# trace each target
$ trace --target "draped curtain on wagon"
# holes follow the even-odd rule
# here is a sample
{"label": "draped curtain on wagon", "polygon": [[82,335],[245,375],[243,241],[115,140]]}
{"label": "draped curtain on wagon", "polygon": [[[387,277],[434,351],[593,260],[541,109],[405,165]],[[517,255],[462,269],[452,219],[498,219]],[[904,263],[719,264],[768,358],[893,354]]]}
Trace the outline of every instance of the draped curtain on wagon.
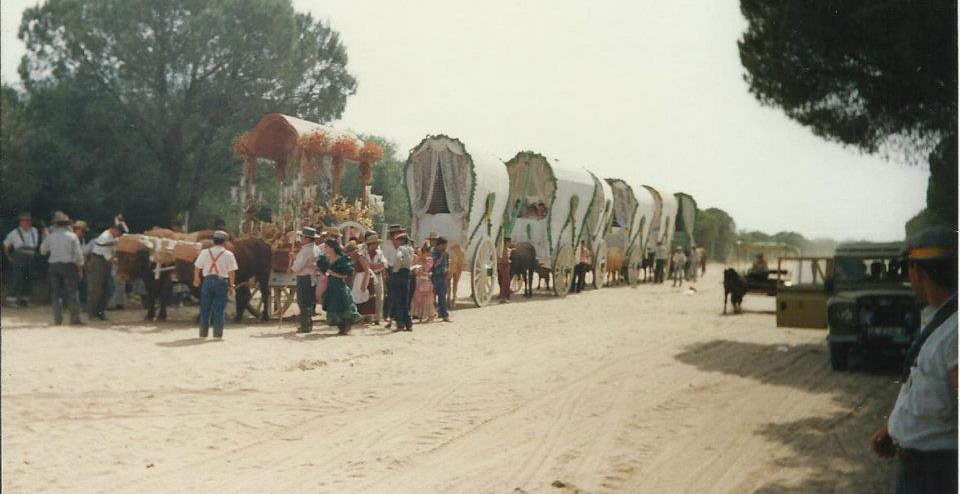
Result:
{"label": "draped curtain on wagon", "polygon": [[450,214],[465,215],[470,197],[470,178],[468,158],[462,146],[453,141],[427,140],[410,159],[413,164],[412,185],[417,194],[412,206],[414,216],[430,212],[431,204],[441,204],[434,195],[442,193]]}

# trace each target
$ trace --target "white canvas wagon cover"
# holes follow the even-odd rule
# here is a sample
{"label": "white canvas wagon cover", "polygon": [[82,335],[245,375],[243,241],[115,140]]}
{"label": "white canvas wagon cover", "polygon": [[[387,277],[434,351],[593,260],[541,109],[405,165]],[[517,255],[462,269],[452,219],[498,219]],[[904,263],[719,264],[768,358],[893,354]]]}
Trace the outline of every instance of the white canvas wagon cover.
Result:
{"label": "white canvas wagon cover", "polygon": [[470,154],[460,140],[443,135],[428,136],[411,151],[406,164],[405,181],[413,217],[411,228],[414,240],[421,244],[432,231],[460,245],[468,251],[485,235],[496,237],[501,226],[508,193],[509,181],[506,169],[500,160],[489,154],[475,152]]}
{"label": "white canvas wagon cover", "polygon": [[578,236],[598,185],[591,174],[584,169],[574,170],[556,166],[541,154],[526,151],[519,153],[507,163],[510,185],[509,199],[504,215],[505,229],[513,238],[514,242],[529,242],[534,245],[539,259],[546,264],[561,245],[573,245]]}

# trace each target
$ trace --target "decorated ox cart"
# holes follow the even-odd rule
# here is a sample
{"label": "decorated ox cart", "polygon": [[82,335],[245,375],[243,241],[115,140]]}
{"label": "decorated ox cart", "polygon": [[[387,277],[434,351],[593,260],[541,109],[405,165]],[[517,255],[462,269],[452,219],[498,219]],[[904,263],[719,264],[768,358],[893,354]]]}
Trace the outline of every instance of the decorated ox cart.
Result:
{"label": "decorated ox cart", "polygon": [[538,262],[550,270],[554,278],[553,289],[557,296],[565,296],[571,287],[576,259],[574,246],[581,234],[585,217],[596,199],[602,196],[595,191],[601,184],[586,170],[571,170],[557,167],[542,155],[526,151],[519,153],[506,164],[509,177],[509,197],[504,215],[505,232],[515,242],[528,242],[533,245]]}
{"label": "decorated ox cart", "polygon": [[[369,203],[372,166],[382,158],[383,150],[373,143],[365,143],[352,133],[282,114],[268,114],[262,118],[252,130],[238,137],[233,150],[245,161],[239,186],[230,192],[240,209],[239,234],[262,238],[273,248],[270,284],[274,297],[273,317],[283,317],[295,298],[295,277],[287,272],[296,249],[296,232],[305,226],[340,228],[347,235],[364,233],[373,226]],[[274,165],[278,189],[275,208],[269,218],[263,218],[262,212],[268,207],[261,194],[256,192],[256,167],[261,161]],[[361,199],[352,203],[345,201],[339,193],[344,167],[347,163],[355,163],[359,168],[363,187]]]}
{"label": "decorated ox cart", "polygon": [[647,237],[647,245],[653,248],[662,243],[669,250],[671,246],[675,229],[678,206],[677,199],[671,194],[657,189],[648,185],[642,186],[648,191],[653,198],[655,203],[653,218]]}
{"label": "decorated ox cart", "polygon": [[[430,233],[434,232],[450,241],[451,263],[453,286],[450,292],[451,300],[455,300],[460,273],[465,267],[471,274],[471,298],[478,307],[486,305],[492,297],[497,286],[497,258],[502,237],[503,212],[509,192],[508,174],[501,161],[495,157],[476,152],[470,153],[461,141],[444,135],[427,136],[410,152],[405,171],[405,181],[412,212],[411,236],[418,244],[424,242]],[[454,262],[455,254],[463,257]]]}
{"label": "decorated ox cart", "polygon": [[580,240],[585,240],[593,256],[591,284],[597,289],[605,287],[605,276],[607,271],[608,251],[606,237],[609,233],[613,217],[614,196],[611,186],[604,180],[599,179],[593,173],[588,171],[595,183],[594,194],[580,229]]}
{"label": "decorated ox cart", "polygon": [[621,179],[607,179],[613,192],[614,200],[611,230],[607,238],[609,264],[606,282],[614,282],[624,267],[628,284],[637,284],[642,265],[646,240],[644,233],[650,227],[655,210],[655,204],[650,194],[643,188],[635,189]]}

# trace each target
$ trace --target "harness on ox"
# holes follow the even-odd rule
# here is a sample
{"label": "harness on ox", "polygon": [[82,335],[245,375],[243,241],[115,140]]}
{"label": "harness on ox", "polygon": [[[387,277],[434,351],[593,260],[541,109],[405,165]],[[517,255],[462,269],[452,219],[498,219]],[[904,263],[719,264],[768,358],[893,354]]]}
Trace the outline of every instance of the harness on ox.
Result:
{"label": "harness on ox", "polygon": [[175,260],[194,261],[201,250],[201,243],[141,235],[132,235],[128,234],[120,238],[133,238],[150,251],[149,259],[153,266],[154,278],[159,280],[163,272],[172,271],[176,268]]}

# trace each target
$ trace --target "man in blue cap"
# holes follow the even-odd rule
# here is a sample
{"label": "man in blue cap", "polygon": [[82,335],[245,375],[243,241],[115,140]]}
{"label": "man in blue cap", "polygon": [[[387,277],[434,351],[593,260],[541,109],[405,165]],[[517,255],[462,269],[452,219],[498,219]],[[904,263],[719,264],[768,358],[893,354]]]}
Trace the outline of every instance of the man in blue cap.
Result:
{"label": "man in blue cap", "polygon": [[957,449],[958,428],[957,393],[958,342],[957,299],[957,232],[948,228],[935,227],[921,231],[907,242],[904,251],[904,259],[913,291],[926,305],[922,315],[921,331],[917,333],[904,361],[904,379],[897,401],[885,427],[875,434],[871,442],[871,449],[882,458],[896,458],[896,494],[920,494],[956,493],[958,488]]}

